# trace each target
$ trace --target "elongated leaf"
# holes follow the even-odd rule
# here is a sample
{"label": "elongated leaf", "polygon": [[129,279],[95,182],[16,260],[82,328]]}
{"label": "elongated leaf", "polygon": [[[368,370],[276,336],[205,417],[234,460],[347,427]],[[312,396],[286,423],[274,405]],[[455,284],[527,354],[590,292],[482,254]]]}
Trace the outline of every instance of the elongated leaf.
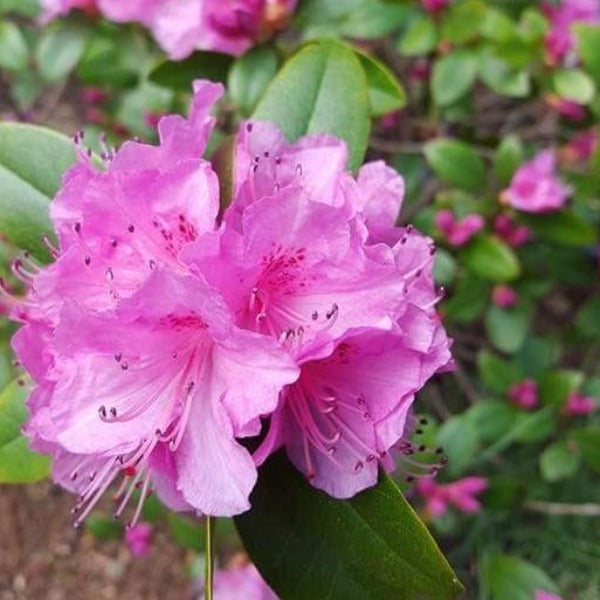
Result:
{"label": "elongated leaf", "polygon": [[466,267],[473,273],[482,278],[498,282],[509,281],[517,277],[520,273],[520,265],[517,257],[513,250],[503,242],[494,236],[482,235],[472,241],[461,253],[461,258]]}
{"label": "elongated leaf", "polygon": [[445,56],[435,63],[431,80],[431,86],[434,99],[436,103],[441,106],[446,106],[456,101],[464,95],[470,90],[474,83],[477,72],[478,61],[476,56],[472,53],[466,50],[461,49],[453,52]]}
{"label": "elongated leaf", "polygon": [[45,234],[51,235],[52,230],[48,216],[48,203],[58,189],[63,172],[73,163],[75,157],[71,141],[66,137],[47,129],[26,124],[10,123],[0,123],[0,231],[13,243],[19,247],[30,251],[41,260],[47,259],[47,253],[41,237]]}
{"label": "elongated leaf", "polygon": [[333,41],[324,41],[307,45],[290,59],[271,83],[253,115],[257,119],[273,121],[281,128],[288,139],[292,141],[306,134],[327,133],[343,138],[348,144],[351,168],[355,169],[361,164],[366,149],[370,126],[370,106],[367,80],[362,65],[352,50],[344,44]]}
{"label": "elongated leaf", "polygon": [[193,80],[204,78],[222,82],[227,80],[228,72],[233,60],[230,56],[213,52],[196,52],[185,60],[180,62],[165,61],[157,66],[150,74],[150,81],[164,87],[178,91],[190,92]]}
{"label": "elongated leaf", "polygon": [[340,598],[351,599],[380,598],[441,600],[454,598],[461,590],[461,585],[426,529],[389,477],[382,475],[379,485],[358,495],[349,501],[336,500],[313,488],[290,464],[281,451],[270,459],[260,471],[259,480],[251,498],[252,508],[235,519],[244,544],[251,557],[274,590],[284,598]]}
{"label": "elongated leaf", "polygon": [[74,69],[84,52],[87,41],[88,31],[79,25],[58,22],[50,28],[45,29],[42,33],[36,48],[36,59],[40,73],[46,81],[53,82],[64,78]]}
{"label": "elongated leaf", "polygon": [[590,246],[596,243],[598,236],[596,229],[576,213],[569,210],[564,210],[553,214],[531,216],[527,215],[523,217],[524,222],[533,229],[538,236],[544,239],[567,246],[579,247],[580,246]]}
{"label": "elongated leaf", "polygon": [[47,477],[49,473],[49,459],[28,450],[27,441],[21,433],[21,428],[26,418],[27,414],[24,404],[26,393],[25,389],[17,384],[17,382],[11,382],[0,395],[0,483],[27,483],[41,480]]}

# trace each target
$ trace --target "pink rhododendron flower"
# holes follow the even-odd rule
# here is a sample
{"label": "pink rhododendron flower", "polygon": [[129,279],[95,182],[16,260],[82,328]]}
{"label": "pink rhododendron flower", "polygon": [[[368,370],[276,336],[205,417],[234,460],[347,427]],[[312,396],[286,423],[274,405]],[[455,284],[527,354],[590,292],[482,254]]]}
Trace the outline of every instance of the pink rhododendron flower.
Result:
{"label": "pink rhododendron flower", "polygon": [[508,216],[503,214],[499,214],[494,221],[494,231],[504,241],[511,246],[518,247],[528,242],[532,236],[531,230],[525,225],[520,225],[516,223]]}
{"label": "pink rhododendron flower", "polygon": [[594,24],[600,22],[600,2],[596,0],[563,0],[557,4],[544,3],[543,8],[550,22],[550,29],[545,38],[548,61],[553,65],[561,64],[575,47],[575,39],[571,29],[572,25],[579,22]]}
{"label": "pink rhododendron flower", "polygon": [[28,401],[31,417],[26,428],[34,448],[54,455],[54,479],[80,495],[75,511],[79,523],[114,480],[121,479],[116,514],[121,514],[137,486],[142,491],[131,523],[138,520],[144,498],[153,485],[164,502],[175,509],[227,516],[248,509],[248,497],[257,477],[251,456],[236,439],[259,433],[261,416],[275,410],[281,388],[299,376],[291,357],[272,338],[238,328],[220,293],[179,258],[184,248],[214,230],[219,201],[217,179],[209,164],[200,158],[215,120],[207,113],[221,92],[221,86],[198,82],[189,118],[168,115],[159,121],[159,147],[128,141],[116,154],[108,153],[104,170],[97,170],[85,155],[65,174],[62,187],[50,208],[61,249],[52,249],[57,261],[43,269],[28,259],[15,263],[14,272],[31,288],[24,302],[11,299],[13,316],[25,324],[12,340],[15,352],[37,385]]}
{"label": "pink rhododendron flower", "polygon": [[546,103],[559,113],[562,116],[573,121],[580,121],[584,119],[586,115],[586,110],[584,106],[576,102],[562,98],[554,94],[546,94],[545,99]]}
{"label": "pink rhododendron flower", "polygon": [[[243,598],[245,600],[278,600],[278,596],[269,587],[253,564],[249,564],[238,567],[225,569],[219,569],[215,574],[214,579],[213,594],[214,600],[238,600]],[[201,598],[205,597],[202,593]]]}
{"label": "pink rhododendron flower", "polygon": [[139,557],[146,555],[150,550],[153,534],[153,529],[151,525],[144,522],[140,522],[133,526],[126,528],[125,535],[125,541],[130,551],[134,556]]}
{"label": "pink rhododendron flower", "polygon": [[265,439],[255,458],[258,464],[283,445],[294,464],[318,487],[338,497],[348,497],[376,482],[379,463],[394,468],[388,451],[402,441],[414,395],[432,374],[446,367],[450,361],[449,344],[434,308],[439,297],[434,289],[431,274],[433,259],[431,242],[410,229],[394,227],[403,194],[403,182],[397,173],[380,162],[364,165],[355,181],[345,170],[347,155],[345,144],[329,136],[309,136],[289,145],[274,125],[251,122],[241,125],[236,154],[234,201],[224,215],[223,231],[210,242],[208,237],[186,249],[185,258],[208,278],[209,283],[221,290],[236,317],[239,326],[279,338],[302,369],[299,381],[284,388]]}
{"label": "pink rhododendron flower", "polygon": [[568,395],[568,397],[563,407],[563,412],[569,416],[584,415],[590,414],[598,409],[598,403],[594,397],[587,396],[574,392]]}
{"label": "pink rhododendron flower", "polygon": [[519,298],[517,292],[512,288],[506,285],[496,285],[492,291],[492,303],[501,308],[511,308],[517,304]]}
{"label": "pink rhododendron flower", "polygon": [[101,88],[92,86],[88,86],[83,88],[81,92],[81,97],[82,101],[86,104],[95,105],[103,104],[108,100],[109,96],[108,92],[107,92]]}
{"label": "pink rhododendron flower", "polygon": [[509,399],[516,405],[528,410],[535,408],[538,403],[538,389],[536,381],[531,379],[526,379],[521,382],[513,385],[509,390],[508,395]]}
{"label": "pink rhododendron flower", "polygon": [[461,246],[465,244],[479,231],[484,227],[485,223],[483,217],[477,214],[470,214],[459,220],[457,220],[452,211],[448,209],[444,209],[437,212],[435,219],[436,226],[440,231],[448,243],[454,246]]}
{"label": "pink rhododendron flower", "polygon": [[466,513],[476,513],[481,509],[481,505],[475,497],[486,489],[488,484],[486,479],[482,477],[466,477],[449,484],[439,484],[431,478],[424,478],[418,481],[416,485],[416,490],[426,499],[425,510],[429,515],[435,518],[442,516],[447,512],[449,506],[453,506],[460,511]]}
{"label": "pink rhododendron flower", "polygon": [[560,149],[560,158],[567,163],[582,162],[587,160],[595,153],[598,143],[598,138],[594,129],[577,133],[571,140]]}
{"label": "pink rhododendron flower", "polygon": [[556,173],[556,157],[554,151],[542,151],[534,159],[526,163],[519,168],[513,177],[509,187],[501,194],[501,201],[518,210],[534,213],[538,213],[554,211],[563,207],[570,193],[570,189],[559,178]]}
{"label": "pink rhododendron flower", "polygon": [[559,596],[555,594],[542,590],[536,590],[535,593],[535,600],[561,600],[563,599]]}
{"label": "pink rhododendron flower", "polygon": [[421,0],[421,4],[425,10],[431,13],[437,13],[444,9],[450,2],[452,0]]}

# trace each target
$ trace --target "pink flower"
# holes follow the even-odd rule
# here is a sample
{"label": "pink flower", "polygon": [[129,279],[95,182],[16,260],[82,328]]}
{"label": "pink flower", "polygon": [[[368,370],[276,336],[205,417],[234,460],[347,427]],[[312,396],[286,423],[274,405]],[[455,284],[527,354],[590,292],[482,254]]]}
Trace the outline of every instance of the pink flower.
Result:
{"label": "pink flower", "polygon": [[425,478],[418,481],[416,485],[417,491],[426,499],[425,511],[430,515],[435,518],[439,517],[445,514],[449,506],[453,506],[463,513],[477,513],[481,508],[479,501],[474,497],[486,489],[488,484],[486,479],[481,477],[467,477],[448,484],[438,484],[431,478]]}
{"label": "pink flower", "polygon": [[84,155],[67,173],[50,209],[61,248],[52,250],[57,260],[45,269],[27,259],[15,264],[15,272],[31,288],[24,302],[11,298],[13,317],[25,323],[13,340],[14,349],[36,384],[28,402],[31,416],[26,428],[33,446],[54,456],[54,478],[79,495],[76,524],[82,521],[112,482],[121,479],[116,514],[121,514],[136,488],[142,488],[131,524],[138,520],[143,501],[153,486],[163,501],[174,509],[229,516],[247,509],[257,473],[251,455],[236,439],[259,433],[261,416],[275,410],[280,389],[297,378],[298,370],[287,353],[272,338],[240,329],[220,294],[179,258],[183,250],[196,240],[215,231],[218,206],[218,183],[209,163],[200,158],[215,120],[207,113],[222,91],[220,85],[197,83],[189,119],[170,115],[159,121],[159,147],[127,141],[117,153],[108,152],[104,170],[97,170]]}
{"label": "pink flower", "polygon": [[418,82],[428,82],[431,72],[431,66],[430,62],[426,59],[419,59],[414,62],[410,65],[408,74],[411,79]]}
{"label": "pink flower", "polygon": [[220,569],[215,573],[213,591],[214,600],[238,600],[243,598],[245,600],[278,600],[278,596],[269,587],[253,564],[248,564],[243,566],[226,569]]}
{"label": "pink flower", "polygon": [[109,96],[108,92],[107,92],[101,88],[92,86],[89,86],[82,89],[81,93],[81,97],[82,101],[86,104],[93,105],[97,105],[105,103],[108,100]]}
{"label": "pink flower", "polygon": [[451,245],[456,246],[460,246],[464,245],[479,231],[484,227],[485,223],[483,217],[478,214],[470,214],[459,220],[456,219],[452,211],[448,209],[444,209],[437,212],[435,219],[436,226],[444,236],[445,240]]}
{"label": "pink flower", "polygon": [[146,555],[150,549],[153,535],[153,529],[151,525],[141,521],[132,527],[128,527],[125,532],[125,541],[132,555],[139,557]]}
{"label": "pink flower", "polygon": [[595,398],[590,396],[585,396],[575,392],[569,394],[569,395],[563,408],[564,413],[570,416],[583,415],[587,415],[597,410],[598,408],[598,404]]}
{"label": "pink flower", "polygon": [[528,242],[532,236],[531,230],[526,226],[517,224],[508,216],[503,214],[499,214],[494,221],[494,231],[504,241],[511,246],[518,247]]}
{"label": "pink flower", "polygon": [[501,308],[510,308],[516,305],[519,299],[517,292],[512,288],[506,285],[496,285],[492,291],[492,300],[493,304]]}
{"label": "pink flower", "polygon": [[538,389],[536,381],[531,379],[524,379],[522,382],[515,384],[509,389],[508,396],[513,403],[522,408],[528,410],[535,408],[538,403]]}
{"label": "pink flower", "polygon": [[78,9],[82,10],[91,14],[97,14],[97,4],[96,0],[41,0],[42,16],[42,20],[47,21],[68,14],[71,10]]}
{"label": "pink flower", "polygon": [[546,3],[543,8],[550,22],[550,30],[546,35],[545,43],[548,60],[551,65],[557,65],[563,62],[574,48],[576,42],[570,27],[575,23],[580,22],[594,24],[600,22],[600,3],[596,0],[564,0],[556,5]]}
{"label": "pink flower", "polygon": [[547,94],[545,98],[546,103],[555,110],[562,116],[573,121],[580,121],[584,119],[586,115],[586,110],[584,106],[576,102],[562,98],[553,94]]}
{"label": "pink flower", "polygon": [[536,590],[535,593],[535,600],[561,600],[563,599],[559,596],[555,594],[542,590]]}
{"label": "pink flower", "polygon": [[380,118],[380,122],[381,126],[384,130],[393,130],[397,128],[401,120],[402,110],[396,110],[385,114]]}
{"label": "pink flower", "polygon": [[421,3],[424,9],[429,12],[434,14],[439,12],[445,8],[449,4],[451,0],[421,0]]}
{"label": "pink flower", "polygon": [[598,143],[598,139],[595,130],[581,131],[572,137],[570,141],[561,148],[560,155],[563,160],[568,163],[581,162],[588,160],[595,153]]}
{"label": "pink flower", "polygon": [[556,157],[554,151],[542,151],[534,159],[523,165],[516,172],[508,188],[501,194],[501,201],[518,210],[533,213],[551,212],[564,207],[571,190],[564,184],[556,174]]}

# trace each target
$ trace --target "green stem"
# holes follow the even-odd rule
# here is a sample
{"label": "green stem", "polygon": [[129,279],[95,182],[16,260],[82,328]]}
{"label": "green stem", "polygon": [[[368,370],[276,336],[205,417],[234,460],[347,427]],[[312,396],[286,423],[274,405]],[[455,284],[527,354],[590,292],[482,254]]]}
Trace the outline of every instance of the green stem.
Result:
{"label": "green stem", "polygon": [[214,562],[213,558],[214,550],[214,541],[213,537],[214,531],[214,525],[213,518],[206,515],[205,520],[206,533],[205,540],[205,577],[204,581],[205,595],[204,594],[205,600],[213,600],[213,566]]}

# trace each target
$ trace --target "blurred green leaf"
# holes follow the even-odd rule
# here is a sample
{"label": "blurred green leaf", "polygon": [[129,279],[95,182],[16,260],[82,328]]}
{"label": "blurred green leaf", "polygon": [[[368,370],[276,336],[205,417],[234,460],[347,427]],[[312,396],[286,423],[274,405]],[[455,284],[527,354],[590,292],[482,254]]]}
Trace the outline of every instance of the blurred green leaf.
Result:
{"label": "blurred green leaf", "polygon": [[398,51],[405,56],[418,56],[428,54],[434,50],[438,41],[438,35],[435,23],[431,17],[427,15],[423,15],[411,21],[407,28],[401,37],[398,46]]}
{"label": "blurred green leaf", "polygon": [[520,273],[520,264],[517,256],[509,246],[496,237],[488,235],[479,235],[470,244],[461,251],[459,256],[464,265],[473,273],[482,278],[497,282],[505,282],[517,278]]}
{"label": "blurred green leaf", "polygon": [[565,440],[560,440],[547,447],[540,456],[540,470],[544,480],[550,482],[554,482],[572,477],[577,471],[580,465],[581,457],[578,446]]}
{"label": "blurred green leaf", "polygon": [[[227,81],[229,71],[234,59],[228,55],[215,52],[197,51],[188,58],[180,62],[164,61],[152,70],[149,76],[150,81],[158,85],[177,91],[190,92],[192,88],[192,82],[197,79],[207,79],[223,83]],[[263,76],[258,73],[254,74]]]}
{"label": "blurred green leaf", "polygon": [[478,452],[480,440],[478,435],[478,431],[474,424],[467,414],[454,416],[445,421],[438,431],[437,436],[437,443],[444,447],[444,451],[449,460],[445,470],[451,477],[455,477],[465,472],[469,467],[473,459]]}
{"label": "blurred green leaf", "polygon": [[290,141],[296,140],[302,135],[314,133],[327,133],[341,137],[348,143],[351,169],[356,169],[362,162],[366,148],[370,127],[370,113],[369,90],[363,67],[353,51],[347,45],[332,41],[308,44],[289,59],[269,86],[254,114],[254,118],[273,121],[279,126]]}
{"label": "blurred green leaf", "polygon": [[562,211],[545,215],[541,214],[535,215],[523,215],[523,221],[540,237],[546,240],[567,246],[590,246],[596,243],[598,239],[598,234],[595,227],[586,221],[580,216],[571,210],[562,210]]}
{"label": "blurred green leaf", "polygon": [[406,94],[400,83],[390,69],[380,61],[371,55],[359,49],[355,49],[357,55],[364,69],[368,85],[372,117],[379,117],[391,112],[398,110],[405,106],[406,102]]}
{"label": "blurred green leaf", "polygon": [[279,63],[279,58],[276,51],[270,46],[259,46],[252,49],[239,58],[235,60],[229,71],[227,88],[230,96],[244,117],[249,116],[255,108],[277,71]]}
{"label": "blurred green leaf", "polygon": [[441,106],[447,106],[453,103],[470,91],[475,81],[478,63],[476,55],[467,50],[459,49],[451,52],[435,62],[431,79],[431,89],[435,103]]}
{"label": "blurred green leaf", "polygon": [[173,539],[176,544],[183,548],[199,552],[203,550],[205,545],[205,528],[203,523],[197,521],[170,511],[167,514],[167,518],[170,532]]}
{"label": "blurred green leaf", "polygon": [[553,72],[553,82],[554,88],[558,95],[565,99],[581,104],[588,104],[594,97],[596,90],[595,84],[589,76],[579,69],[569,68],[571,69],[560,69]]}
{"label": "blurred green leaf", "polygon": [[502,139],[494,155],[494,170],[500,184],[506,187],[510,182],[514,173],[523,161],[523,148],[520,139],[515,135],[508,135]]}
{"label": "blurred green leaf", "polygon": [[533,600],[536,589],[555,593],[559,593],[556,585],[541,569],[530,563],[513,556],[505,555],[493,555],[485,557],[482,567],[483,584],[490,591],[492,600]]}
{"label": "blurred green leaf", "polygon": [[577,370],[571,370],[563,369],[548,372],[544,374],[540,386],[540,398],[545,404],[562,406],[566,400],[569,394],[577,391],[584,381],[584,373]]}
{"label": "blurred green leaf", "polygon": [[504,396],[512,385],[523,379],[523,374],[521,370],[518,366],[511,362],[504,360],[495,354],[485,349],[481,349],[477,356],[477,363],[481,379],[484,384],[490,391]]}
{"label": "blurred green leaf", "polygon": [[478,70],[480,76],[483,81],[491,89],[499,94],[510,97],[521,98],[527,97],[530,93],[531,89],[531,85],[529,73],[525,70],[512,67],[500,58],[488,52],[481,55]]}
{"label": "blurred green leaf", "polygon": [[92,514],[86,519],[85,528],[97,539],[102,541],[119,540],[123,538],[125,529],[123,523],[115,520],[114,518],[107,518],[97,514]]}
{"label": "blurred green leaf", "polygon": [[504,400],[480,400],[463,414],[474,427],[480,440],[487,443],[493,443],[506,434],[514,427],[517,419],[517,409]]}
{"label": "blurred green leaf", "polygon": [[284,453],[280,452],[268,460],[259,471],[259,480],[251,496],[251,509],[235,518],[239,533],[251,558],[274,591],[283,597],[298,598],[395,598],[399,600],[413,600],[424,596],[432,600],[454,599],[461,591],[461,585],[425,528],[393,482],[382,472],[378,486],[363,491],[349,500],[337,500],[311,486],[288,461]]}
{"label": "blurred green leaf", "polygon": [[517,32],[515,22],[504,12],[500,9],[489,6],[486,9],[480,28],[480,32],[482,36],[491,40],[500,41],[507,41],[516,36]]}
{"label": "blurred green leaf", "polygon": [[595,81],[597,85],[600,85],[600,29],[598,26],[581,23],[575,23],[572,28],[574,32],[577,42],[578,52],[585,68]]}
{"label": "blurred green leaf", "polygon": [[480,190],[485,184],[485,165],[483,161],[474,149],[466,143],[460,140],[440,138],[427,143],[424,148],[424,154],[429,164],[439,178],[443,181],[454,185],[462,189],[473,192]]}
{"label": "blurred green leaf", "polygon": [[453,282],[457,268],[456,262],[451,254],[445,250],[438,248],[435,253],[434,272],[434,278],[437,284],[448,286]]}
{"label": "blurred green leaf", "polygon": [[600,427],[596,426],[590,426],[586,428],[570,431],[570,439],[574,440],[578,447],[587,465],[596,472],[600,472]]}
{"label": "blurred green leaf", "polygon": [[460,0],[452,3],[444,13],[442,23],[442,39],[459,44],[465,43],[476,37],[479,33],[485,18],[487,5],[481,0]]}
{"label": "blurred green leaf", "polygon": [[485,327],[489,339],[496,348],[506,353],[514,353],[521,347],[528,333],[529,326],[530,312],[526,307],[520,307],[505,309],[492,305],[488,309],[485,316]]}
{"label": "blurred green leaf", "polygon": [[74,69],[83,55],[88,38],[88,30],[79,25],[68,22],[57,22],[51,26],[43,29],[37,43],[35,54],[37,65],[42,78],[48,82],[55,82],[64,78]]}
{"label": "blurred green leaf", "polygon": [[583,338],[591,340],[596,338],[600,338],[600,298],[596,297],[592,297],[578,309],[575,319],[575,327]]}
{"label": "blurred green leaf", "polygon": [[9,21],[0,21],[0,67],[8,70],[17,71],[27,68],[29,57],[29,51],[22,33],[18,26],[14,23]]}
{"label": "blurred green leaf", "polygon": [[405,21],[409,12],[409,7],[401,4],[394,4],[379,0],[363,0],[355,9],[348,13],[346,18],[341,24],[340,30],[341,36],[364,39],[374,39],[382,37],[392,32],[400,27]]}
{"label": "blurred green leaf", "polygon": [[445,300],[441,306],[441,310],[448,320],[455,321],[459,323],[470,323],[477,319],[483,312],[488,303],[489,291],[489,286],[485,281],[473,276],[469,275],[460,279],[457,286],[453,292],[449,299]]}
{"label": "blurred green leaf", "polygon": [[42,456],[29,450],[27,439],[20,433],[27,416],[25,401],[27,393],[24,387],[18,385],[17,381],[12,381],[0,394],[0,483],[29,483],[39,481],[48,477],[50,470],[50,461],[48,457]]}
{"label": "blurred green leaf", "polygon": [[75,158],[72,142],[67,138],[51,130],[26,124],[4,122],[0,124],[0,229],[7,239],[20,248],[30,250],[39,260],[47,260],[47,250],[42,240],[42,235],[53,235],[48,213],[48,202],[58,189],[64,171],[74,162]]}

